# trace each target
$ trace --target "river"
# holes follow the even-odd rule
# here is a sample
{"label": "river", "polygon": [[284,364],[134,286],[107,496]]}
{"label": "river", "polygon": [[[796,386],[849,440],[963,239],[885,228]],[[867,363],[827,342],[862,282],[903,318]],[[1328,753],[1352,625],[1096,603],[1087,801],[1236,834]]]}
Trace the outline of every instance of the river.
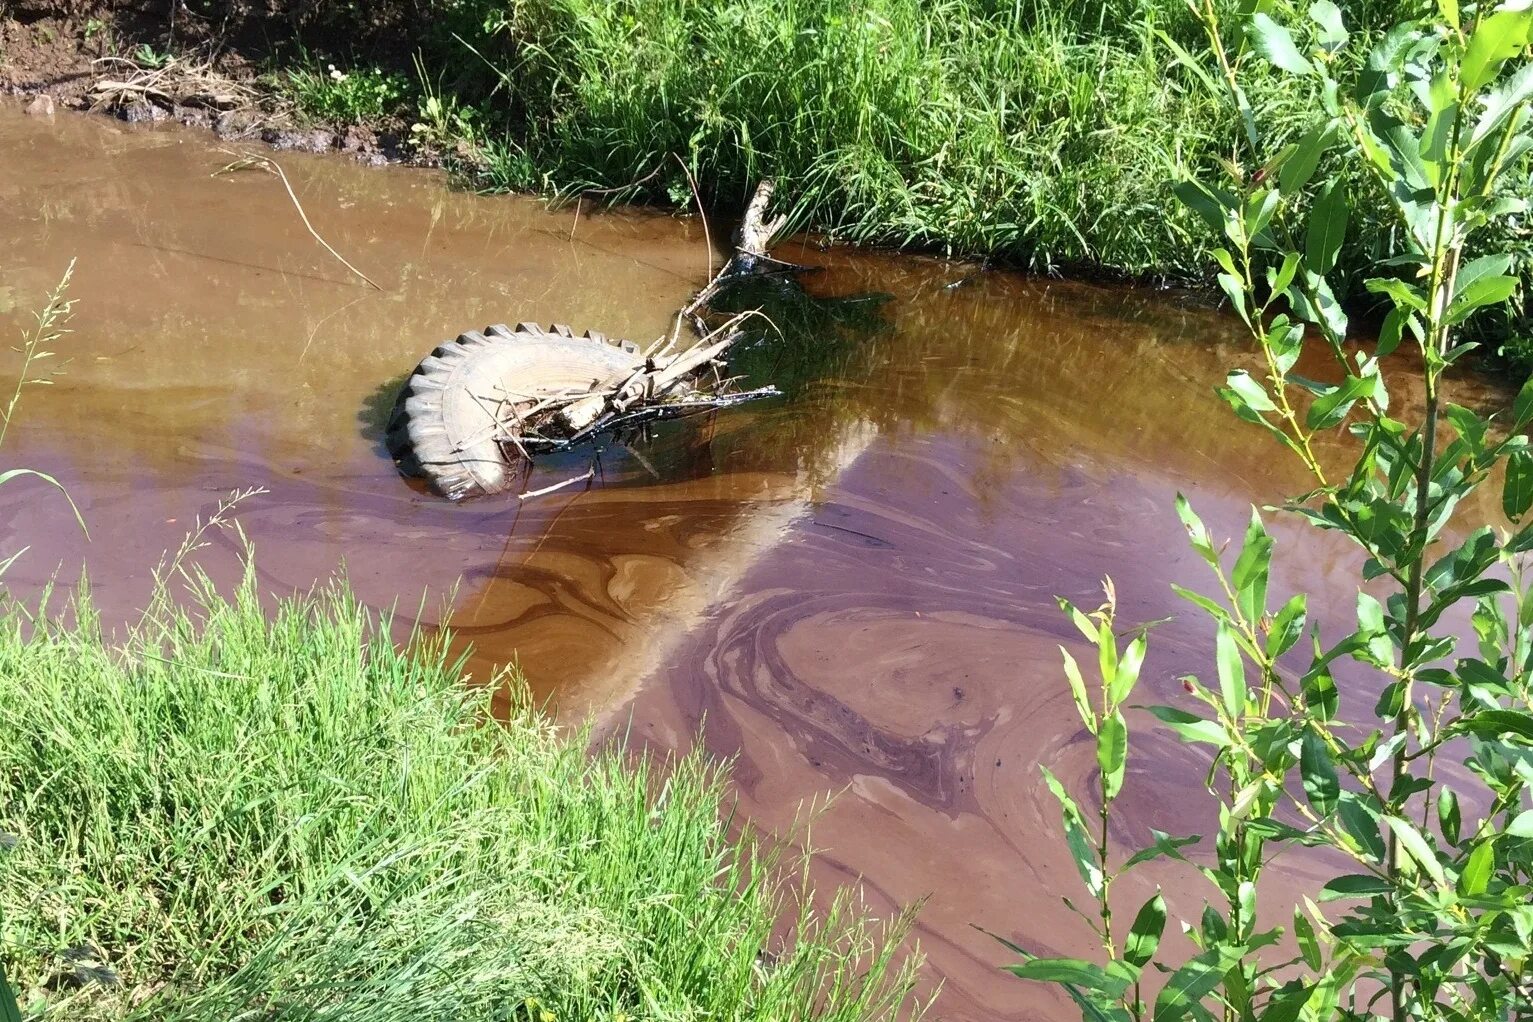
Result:
{"label": "river", "polygon": [[[815,885],[858,882],[877,912],[924,901],[917,929],[941,1019],[1069,1018],[1054,995],[999,973],[1010,954],[978,926],[1041,952],[1090,953],[1091,936],[1059,900],[1080,893],[1039,764],[1084,793],[1095,763],[1060,674],[1058,644],[1080,647],[1054,596],[1096,605],[1102,575],[1114,577],[1125,623],[1178,616],[1155,630],[1145,700],[1175,701],[1182,673],[1208,670],[1209,631],[1168,587],[1209,585],[1171,507],[1183,491],[1220,536],[1239,535],[1251,508],[1306,487],[1269,438],[1235,420],[1211,389],[1248,354],[1237,322],[1175,295],[1031,278],[946,262],[789,242],[777,255],[824,268],[809,281],[821,295],[884,294],[879,327],[824,338],[824,349],[751,355],[759,379],[789,379],[788,396],[665,431],[651,443],[603,451],[592,482],[523,503],[510,497],[449,505],[402,481],[380,447],[381,424],[400,378],[441,339],[495,322],[563,322],[647,342],[668,330],[675,311],[710,276],[702,225],[651,213],[550,210],[539,201],[453,192],[440,174],[297,155],[278,156],[317,229],[385,290],[371,291],[313,243],[275,176],[253,171],[214,175],[234,158],[201,133],[65,115],[47,124],[0,103],[0,327],[13,335],[73,258],[77,307],[52,386],[31,388],[6,444],[5,463],[47,470],[67,485],[91,530],[87,541],[52,491],[13,483],[0,490],[0,553],[32,545],[6,581],[24,599],[86,567],[107,622],[127,620],[144,601],[153,567],[232,489],[264,487],[237,511],[265,591],[290,593],[343,570],[367,604],[451,627],[480,683],[514,663],[562,721],[592,723],[599,737],[668,752],[701,744],[731,761],[742,817],[763,832],[815,848]],[[1198,828],[1202,766],[1140,717],[1116,844]],[[1279,517],[1274,603],[1300,586],[1325,594],[1314,607],[1348,608],[1357,560],[1347,549]],[[1193,914],[1202,895],[1185,877],[1165,872],[1123,884],[1129,910],[1159,881]],[[219,531],[196,558],[218,578],[238,570],[239,538]],[[583,452],[540,465],[530,488],[583,474],[593,457]],[[1492,383],[1459,382],[1457,399],[1489,408],[1505,397]]]}

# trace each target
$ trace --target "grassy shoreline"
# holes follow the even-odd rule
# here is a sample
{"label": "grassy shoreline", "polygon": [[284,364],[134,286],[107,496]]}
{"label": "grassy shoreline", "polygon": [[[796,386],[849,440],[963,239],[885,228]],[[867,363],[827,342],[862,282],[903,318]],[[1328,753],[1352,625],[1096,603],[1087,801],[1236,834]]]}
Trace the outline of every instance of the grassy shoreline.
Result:
{"label": "grassy shoreline", "polygon": [[803,908],[784,939],[772,935],[786,904],[775,863],[729,833],[722,774],[693,755],[662,766],[588,749],[525,709],[500,726],[482,726],[488,700],[466,691],[439,649],[399,653],[341,585],[287,601],[266,615],[250,578],[230,600],[202,589],[195,614],[161,608],[119,649],[101,642],[85,600],[78,627],[29,635],[18,617],[0,624],[0,927],[0,959],[26,1014],[89,1020],[342,1019],[349,1021],[526,1019],[530,1022],[706,1018],[867,1020],[893,1017],[908,991],[909,969],[894,962],[905,924],[867,922],[848,893],[821,916]]}
{"label": "grassy shoreline", "polygon": [[[545,0],[390,0],[376,5],[270,0],[259,17],[245,0],[210,0],[208,11],[233,27],[216,39],[154,38],[159,53],[223,46],[252,68],[267,100],[313,123],[341,130],[359,123],[448,162],[471,187],[550,194],[600,190],[604,199],[687,209],[694,180],[706,203],[725,212],[741,207],[759,176],[775,176],[797,226],[853,242],[935,251],[1038,271],[1185,284],[1211,283],[1213,237],[1172,195],[1173,180],[1206,174],[1234,151],[1242,128],[1207,69],[1207,44],[1183,0]],[[1362,287],[1363,270],[1392,245],[1395,228],[1359,173],[1347,178],[1358,216],[1342,260],[1344,295],[1364,317],[1379,301]],[[1259,119],[1278,140],[1300,137],[1310,126],[1319,98],[1246,52],[1241,74]],[[1520,297],[1477,321],[1482,335],[1523,367],[1533,364],[1533,334]],[[1349,25],[1369,33],[1432,0],[1341,0]],[[1487,243],[1514,255],[1514,273],[1533,281],[1533,227],[1516,224]],[[125,17],[134,0],[97,0],[103,11]],[[1533,200],[1533,162],[1517,187]]]}

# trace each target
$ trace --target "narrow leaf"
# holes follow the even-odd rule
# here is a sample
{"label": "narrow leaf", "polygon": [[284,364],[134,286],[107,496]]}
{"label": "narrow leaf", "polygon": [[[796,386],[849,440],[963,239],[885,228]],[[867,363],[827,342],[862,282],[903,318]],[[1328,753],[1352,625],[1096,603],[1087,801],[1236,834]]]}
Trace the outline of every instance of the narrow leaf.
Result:
{"label": "narrow leaf", "polygon": [[1345,189],[1334,180],[1326,185],[1312,208],[1305,243],[1305,266],[1312,273],[1322,276],[1330,272],[1335,266],[1347,233],[1349,210]]}
{"label": "narrow leaf", "polygon": [[1159,891],[1139,909],[1131,926],[1124,950],[1124,959],[1134,965],[1142,968],[1153,958],[1162,937],[1167,917],[1166,903]]}
{"label": "narrow leaf", "polygon": [[1368,897],[1387,894],[1393,891],[1393,886],[1386,881],[1374,876],[1362,874],[1351,874],[1337,877],[1327,883],[1321,888],[1319,900],[1323,902],[1347,898]]}
{"label": "narrow leaf", "polygon": [[1216,629],[1216,659],[1221,694],[1225,709],[1231,719],[1239,720],[1245,712],[1247,689],[1243,660],[1232,631],[1226,622],[1220,621]]}
{"label": "narrow leaf", "polygon": [[1457,888],[1460,894],[1467,897],[1482,895],[1486,891],[1494,866],[1494,838],[1489,838],[1478,843],[1471,852],[1459,877]]}
{"label": "narrow leaf", "polygon": [[1478,20],[1460,67],[1460,76],[1464,90],[1470,93],[1476,92],[1496,77],[1505,61],[1514,56],[1528,44],[1530,24],[1533,13],[1526,9],[1518,11],[1498,11]]}
{"label": "narrow leaf", "polygon": [[1220,945],[1209,949],[1195,956],[1174,972],[1155,999],[1153,1013],[1153,1022],[1177,1022],[1195,1014],[1202,1000],[1218,986],[1225,975],[1241,960],[1245,953],[1244,947]]}
{"label": "narrow leaf", "polygon": [[1533,506],[1533,451],[1525,447],[1511,450],[1506,463],[1502,505],[1505,514],[1515,522]]}
{"label": "narrow leaf", "polygon": [[1322,738],[1312,730],[1306,730],[1301,741],[1300,765],[1302,784],[1307,800],[1321,817],[1329,816],[1336,806],[1340,789],[1338,777],[1330,752]]}
{"label": "narrow leaf", "polygon": [[1114,798],[1121,789],[1125,771],[1128,746],[1127,728],[1122,714],[1116,711],[1102,718],[1100,731],[1097,737],[1097,760],[1102,773],[1105,798]]}
{"label": "narrow leaf", "polygon": [[1440,885],[1446,885],[1446,876],[1437,855],[1426,840],[1413,824],[1401,818],[1393,816],[1385,816],[1381,819],[1394,833],[1401,846],[1422,870]]}

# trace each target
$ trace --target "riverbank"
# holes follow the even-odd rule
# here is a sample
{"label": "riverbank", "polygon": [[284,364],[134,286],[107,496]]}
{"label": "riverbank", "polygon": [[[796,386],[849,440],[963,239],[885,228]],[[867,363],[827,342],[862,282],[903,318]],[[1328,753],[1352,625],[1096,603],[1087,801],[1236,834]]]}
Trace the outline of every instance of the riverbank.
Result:
{"label": "riverbank", "polygon": [[[774,176],[794,203],[794,225],[855,242],[916,248],[1054,273],[1195,284],[1209,281],[1211,237],[1170,193],[1176,177],[1209,172],[1234,149],[1241,127],[1196,68],[1206,44],[1181,0],[984,4],[969,0],[871,0],[853,7],[831,2],[537,0],[512,6],[490,0],[401,0],[379,5],[206,3],[177,17],[131,0],[21,0],[4,45],[10,88],[46,89],[139,117],[170,115],[201,121],[232,137],[258,136],[284,148],[343,149],[368,157],[446,163],[476,189],[572,193],[600,190],[601,198],[687,209],[695,184],[711,207],[737,208],[760,176]],[[1318,99],[1251,59],[1243,71],[1258,118],[1277,140],[1303,132]],[[91,94],[105,72],[140,82],[174,59],[183,71],[212,70],[251,91],[246,98],[195,92],[188,104],[133,89]],[[1528,327],[1519,301],[1487,315],[1481,326],[1490,348],[1526,364]],[[1358,223],[1341,268],[1356,267],[1391,231],[1356,179]],[[1351,24],[1368,32],[1400,13],[1386,0],[1344,3]],[[1533,236],[1509,238],[1525,280],[1533,267]],[[1369,300],[1354,272],[1344,289],[1366,314]],[[133,64],[81,62],[90,55],[132,59]]]}
{"label": "riverbank", "polygon": [[468,693],[438,644],[401,653],[341,584],[262,610],[252,574],[231,600],[200,591],[195,615],[159,606],[120,648],[98,638],[88,600],[78,605],[79,627],[26,637],[19,616],[0,624],[0,950],[26,1017],[196,1022],[241,1017],[258,1006],[263,1018],[428,1020],[825,1019],[858,1022],[894,1017],[910,976],[889,961],[904,932],[863,921],[854,900],[841,898],[827,916],[792,915],[774,856],[729,835],[721,773],[694,754],[663,765],[608,751],[589,756],[580,735],[561,737],[533,710],[514,708],[503,726],[482,727],[488,697]]}

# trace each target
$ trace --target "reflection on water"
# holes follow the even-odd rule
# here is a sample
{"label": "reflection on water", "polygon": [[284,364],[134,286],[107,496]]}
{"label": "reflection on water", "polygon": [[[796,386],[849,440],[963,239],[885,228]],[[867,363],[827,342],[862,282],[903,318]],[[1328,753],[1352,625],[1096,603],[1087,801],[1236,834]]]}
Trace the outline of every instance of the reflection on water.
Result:
{"label": "reflection on water", "polygon": [[[888,294],[888,302],[829,306],[833,322],[752,348],[740,363],[753,381],[784,384],[785,398],[659,429],[647,444],[602,451],[594,484],[532,501],[439,502],[398,479],[378,440],[399,379],[439,339],[492,322],[557,321],[647,340],[668,330],[675,310],[707,275],[700,228],[644,214],[573,218],[527,201],[448,193],[435,175],[290,156],[282,159],[317,227],[387,291],[369,292],[314,246],[273,179],[209,175],[229,160],[196,135],[66,117],[45,126],[0,106],[0,326],[12,328],[75,255],[79,306],[65,377],[31,393],[4,456],[66,479],[93,531],[88,545],[48,495],[13,485],[0,492],[0,551],[34,544],[9,581],[28,591],[87,562],[107,618],[128,616],[145,595],[148,569],[229,489],[260,484],[271,492],[242,513],[267,589],[306,587],[343,564],[366,602],[433,609],[460,583],[445,614],[481,680],[514,661],[560,713],[668,750],[701,741],[734,760],[742,809],[763,828],[786,834],[807,802],[839,794],[812,831],[821,877],[863,878],[878,905],[928,900],[920,930],[948,1019],[1067,1017],[1047,993],[997,974],[1005,955],[974,923],[1040,950],[1087,952],[1089,935],[1058,903],[1076,885],[1037,764],[1084,790],[1093,761],[1059,677],[1057,645],[1075,643],[1053,606],[1055,594],[1091,603],[1101,574],[1114,574],[1127,621],[1176,614],[1166,583],[1205,584],[1169,507],[1180,489],[1225,536],[1239,531],[1252,503],[1272,502],[1304,485],[1261,434],[1237,424],[1210,388],[1248,355],[1229,322],[1166,296],[968,272],[936,261],[787,247],[780,256],[825,267],[808,281],[819,295]],[[1119,841],[1140,842],[1149,828],[1191,831],[1201,768],[1176,747],[1147,735],[1131,768]],[[1315,587],[1346,608],[1352,554],[1281,521],[1273,528],[1286,558],[1273,590]],[[1159,628],[1146,678],[1158,695],[1175,699],[1175,676],[1202,668],[1208,639],[1192,621]],[[533,488],[585,472],[589,451],[541,463]],[[214,571],[231,571],[238,553],[225,545],[207,553]],[[1491,404],[1497,393],[1463,387],[1458,400]],[[1125,902],[1145,897],[1144,880],[1124,884]]]}

